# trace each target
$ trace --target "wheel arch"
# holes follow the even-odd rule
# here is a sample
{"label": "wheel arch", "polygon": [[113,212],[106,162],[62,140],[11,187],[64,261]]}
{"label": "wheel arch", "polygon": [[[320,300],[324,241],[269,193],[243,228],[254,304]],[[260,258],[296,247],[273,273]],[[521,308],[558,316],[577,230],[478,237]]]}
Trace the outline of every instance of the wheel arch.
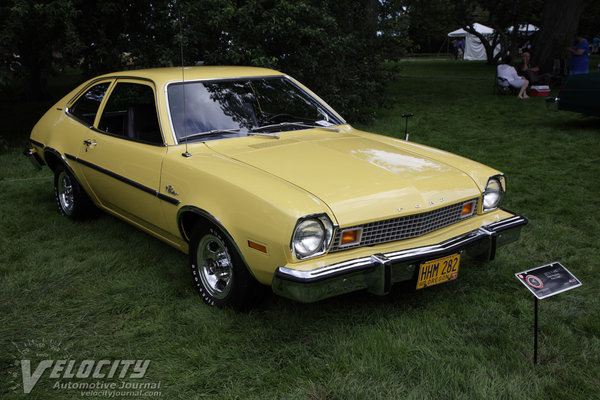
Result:
{"label": "wheel arch", "polygon": [[215,227],[221,231],[237,252],[244,265],[251,275],[256,279],[256,278],[252,270],[249,266],[242,251],[233,237],[221,222],[213,215],[207,211],[195,206],[182,206],[178,212],[177,217],[177,224],[182,237],[189,245],[191,232],[195,225],[199,223]]}
{"label": "wheel arch", "polygon": [[47,166],[54,172],[56,167],[59,163],[64,165],[69,171],[71,173],[75,176],[71,167],[65,158],[56,150],[47,146],[44,150],[44,160]]}
{"label": "wheel arch", "polygon": [[58,151],[50,147],[46,147],[44,150],[44,160],[46,164],[54,174],[58,165],[64,166],[71,175],[77,182],[85,194],[90,200],[90,201],[98,206],[95,201],[93,197],[86,186],[82,184],[81,180],[75,172],[71,166],[66,158]]}

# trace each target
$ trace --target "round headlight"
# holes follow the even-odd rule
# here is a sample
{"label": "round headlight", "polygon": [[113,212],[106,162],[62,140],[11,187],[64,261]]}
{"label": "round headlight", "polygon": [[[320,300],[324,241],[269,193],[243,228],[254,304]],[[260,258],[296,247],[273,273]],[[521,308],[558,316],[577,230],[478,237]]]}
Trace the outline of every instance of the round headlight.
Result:
{"label": "round headlight", "polygon": [[291,240],[291,250],[295,258],[299,260],[318,256],[326,253],[333,239],[334,225],[326,213],[309,215],[299,219],[293,232]]}
{"label": "round headlight", "polygon": [[502,185],[500,178],[490,178],[483,194],[483,211],[489,211],[497,208],[502,200],[504,193]]}
{"label": "round headlight", "polygon": [[298,224],[293,234],[292,243],[295,253],[298,258],[305,258],[323,250],[326,236],[326,232],[322,223],[317,219],[306,219]]}

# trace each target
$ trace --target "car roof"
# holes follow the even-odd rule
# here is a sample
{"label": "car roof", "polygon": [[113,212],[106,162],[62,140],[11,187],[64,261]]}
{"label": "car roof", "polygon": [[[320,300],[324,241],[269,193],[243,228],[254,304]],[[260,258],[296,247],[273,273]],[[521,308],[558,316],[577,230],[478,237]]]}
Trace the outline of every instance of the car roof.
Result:
{"label": "car roof", "polygon": [[149,79],[160,85],[175,81],[189,80],[222,79],[245,77],[268,76],[281,76],[285,74],[271,69],[255,67],[225,66],[194,66],[192,67],[176,67],[129,70],[116,72],[103,75],[97,78],[123,77],[140,78]]}

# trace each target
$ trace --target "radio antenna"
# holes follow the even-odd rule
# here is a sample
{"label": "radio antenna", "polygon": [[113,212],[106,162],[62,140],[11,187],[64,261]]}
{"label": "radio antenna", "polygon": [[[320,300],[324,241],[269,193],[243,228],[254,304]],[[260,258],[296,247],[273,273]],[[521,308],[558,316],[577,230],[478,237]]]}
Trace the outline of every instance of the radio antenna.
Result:
{"label": "radio antenna", "polygon": [[178,8],[179,30],[180,51],[181,61],[182,86],[183,106],[183,117],[184,133],[185,147],[185,151],[181,156],[187,157],[191,157],[191,155],[188,151],[188,137],[187,130],[186,107],[185,82],[184,54],[183,45],[183,32],[182,25],[181,6],[181,2],[177,2]]}

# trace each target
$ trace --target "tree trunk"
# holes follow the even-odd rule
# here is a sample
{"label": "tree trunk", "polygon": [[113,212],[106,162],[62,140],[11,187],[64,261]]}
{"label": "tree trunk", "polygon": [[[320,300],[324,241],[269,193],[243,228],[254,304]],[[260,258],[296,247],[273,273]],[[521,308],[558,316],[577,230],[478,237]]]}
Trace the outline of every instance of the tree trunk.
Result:
{"label": "tree trunk", "polygon": [[562,60],[563,64],[567,62],[569,56],[566,48],[572,45],[578,26],[580,17],[583,11],[588,4],[588,0],[546,0],[543,8],[540,29],[533,44],[533,50],[532,59],[533,63],[539,66],[543,72],[552,72],[555,59]]}

